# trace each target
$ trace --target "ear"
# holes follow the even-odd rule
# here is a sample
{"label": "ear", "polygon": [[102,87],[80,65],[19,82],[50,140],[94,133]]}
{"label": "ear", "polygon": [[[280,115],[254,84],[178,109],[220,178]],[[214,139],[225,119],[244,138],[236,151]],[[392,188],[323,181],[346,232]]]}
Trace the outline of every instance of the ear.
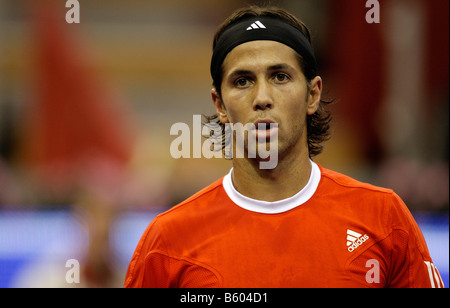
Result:
{"label": "ear", "polygon": [[322,80],[320,76],[316,76],[311,82],[309,89],[308,99],[307,104],[307,114],[310,115],[314,114],[317,110],[320,103],[321,96],[322,90]]}
{"label": "ear", "polygon": [[224,123],[229,123],[229,121],[226,110],[225,106],[222,101],[219,94],[217,92],[215,88],[214,87],[211,91],[211,94],[214,105],[218,116],[221,123],[226,124]]}

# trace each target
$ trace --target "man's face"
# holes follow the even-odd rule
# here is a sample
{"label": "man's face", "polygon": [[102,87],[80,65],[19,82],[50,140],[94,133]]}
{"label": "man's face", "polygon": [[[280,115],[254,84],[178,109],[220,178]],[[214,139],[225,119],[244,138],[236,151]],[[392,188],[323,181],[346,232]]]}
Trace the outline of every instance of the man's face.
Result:
{"label": "man's face", "polygon": [[295,51],[286,45],[273,41],[252,41],[237,46],[228,54],[223,63],[224,71],[222,86],[222,102],[213,88],[212,92],[213,100],[222,123],[240,123],[244,125],[248,123],[277,123],[278,127],[270,130],[257,124],[261,129],[251,130],[247,136],[255,138],[266,138],[278,134],[278,152],[281,156],[287,149],[296,149],[296,153],[307,148],[306,129],[306,116],[312,114],[317,110],[322,87],[320,77],[313,78],[309,88],[299,65]]}

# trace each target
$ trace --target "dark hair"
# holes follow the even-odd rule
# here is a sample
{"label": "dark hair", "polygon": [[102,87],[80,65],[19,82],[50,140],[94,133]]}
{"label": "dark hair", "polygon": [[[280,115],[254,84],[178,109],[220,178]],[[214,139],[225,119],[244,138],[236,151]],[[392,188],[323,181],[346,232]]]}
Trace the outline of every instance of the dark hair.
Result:
{"label": "dark hair", "polygon": [[[309,30],[305,24],[293,15],[282,8],[272,6],[262,7],[254,5],[239,9],[232,13],[218,28],[214,36],[213,45],[213,50],[222,33],[232,24],[245,18],[257,16],[269,16],[278,18],[290,24],[301,31],[312,45],[311,35]],[[325,105],[332,103],[329,101],[325,101],[321,99],[317,111],[311,115],[307,115],[307,137],[309,156],[312,157],[321,153],[323,149],[322,143],[330,138],[330,126],[331,116],[329,112],[325,109]],[[315,68],[304,61],[301,55],[297,54],[299,63],[303,73],[307,81],[308,89],[311,81],[316,76]],[[222,146],[224,149],[226,145],[225,134],[225,125],[221,123],[217,115],[205,116],[205,123],[209,123],[213,122],[222,126]],[[220,73],[213,77],[213,86],[221,98],[221,88],[223,73],[223,66]]]}

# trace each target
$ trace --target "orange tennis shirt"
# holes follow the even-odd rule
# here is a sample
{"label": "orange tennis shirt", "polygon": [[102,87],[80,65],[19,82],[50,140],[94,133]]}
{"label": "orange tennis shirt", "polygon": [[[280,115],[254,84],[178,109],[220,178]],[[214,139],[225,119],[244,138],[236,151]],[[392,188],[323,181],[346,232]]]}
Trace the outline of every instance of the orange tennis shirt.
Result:
{"label": "orange tennis shirt", "polygon": [[230,288],[247,287],[251,288],[274,287],[443,287],[443,282],[430,257],[426,243],[420,230],[408,209],[399,197],[391,190],[373,186],[324,168],[311,161],[312,169],[308,184],[293,197],[275,202],[267,202],[251,199],[240,194],[233,187],[230,173],[178,205],[159,215],[151,222],[139,242],[129,265],[125,281],[125,287],[221,287]]}

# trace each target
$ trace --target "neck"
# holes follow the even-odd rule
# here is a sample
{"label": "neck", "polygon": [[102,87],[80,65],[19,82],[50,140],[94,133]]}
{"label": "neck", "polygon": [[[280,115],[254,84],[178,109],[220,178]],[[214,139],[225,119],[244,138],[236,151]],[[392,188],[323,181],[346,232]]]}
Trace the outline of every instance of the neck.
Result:
{"label": "neck", "polygon": [[243,195],[253,199],[272,202],[285,199],[291,197],[300,191],[308,182],[311,172],[311,165],[307,149],[300,153],[279,159],[278,164],[274,169],[260,169],[258,161],[254,159],[242,158],[233,160],[233,170],[232,177],[233,185],[237,191]]}

